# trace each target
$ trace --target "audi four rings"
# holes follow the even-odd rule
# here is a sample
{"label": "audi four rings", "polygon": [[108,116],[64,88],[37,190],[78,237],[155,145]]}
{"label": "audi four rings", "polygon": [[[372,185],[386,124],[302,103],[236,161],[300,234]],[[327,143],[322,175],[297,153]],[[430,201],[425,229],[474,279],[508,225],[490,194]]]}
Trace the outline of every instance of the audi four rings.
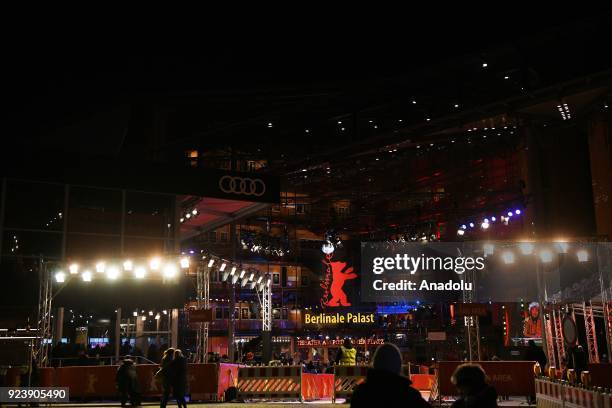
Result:
{"label": "audi four rings", "polygon": [[255,179],[239,177],[234,177],[227,175],[224,176],[219,179],[219,187],[224,193],[241,194],[245,195],[262,196],[266,190],[266,184],[260,179]]}

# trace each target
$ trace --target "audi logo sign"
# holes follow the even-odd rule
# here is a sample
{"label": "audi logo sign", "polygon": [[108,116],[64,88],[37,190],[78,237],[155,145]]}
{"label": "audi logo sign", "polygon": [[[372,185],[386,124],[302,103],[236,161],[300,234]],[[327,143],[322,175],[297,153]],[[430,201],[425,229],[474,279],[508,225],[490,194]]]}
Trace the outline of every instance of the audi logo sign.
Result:
{"label": "audi logo sign", "polygon": [[249,178],[225,175],[219,179],[219,187],[222,192],[229,194],[252,196],[261,197],[266,191],[266,185],[260,178],[253,179]]}

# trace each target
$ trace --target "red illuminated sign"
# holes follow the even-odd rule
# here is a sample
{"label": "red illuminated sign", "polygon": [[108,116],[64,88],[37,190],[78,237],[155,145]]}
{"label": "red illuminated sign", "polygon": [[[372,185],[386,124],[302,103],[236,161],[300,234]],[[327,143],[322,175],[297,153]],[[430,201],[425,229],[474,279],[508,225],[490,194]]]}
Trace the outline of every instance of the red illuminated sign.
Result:
{"label": "red illuminated sign", "polygon": [[346,267],[346,262],[331,262],[331,254],[328,254],[323,261],[326,269],[325,279],[320,285],[324,291],[320,301],[321,307],[337,307],[341,306],[346,307],[351,305],[343,288],[346,281],[357,278],[357,274],[353,272],[353,267]]}
{"label": "red illuminated sign", "polygon": [[[332,339],[328,340],[310,339],[297,339],[297,347],[301,347],[303,348],[307,347],[324,348],[333,348],[342,346],[344,341],[343,339]],[[353,345],[358,346],[376,346],[384,344],[384,339],[369,339],[361,338],[359,339],[355,339],[352,341]]]}

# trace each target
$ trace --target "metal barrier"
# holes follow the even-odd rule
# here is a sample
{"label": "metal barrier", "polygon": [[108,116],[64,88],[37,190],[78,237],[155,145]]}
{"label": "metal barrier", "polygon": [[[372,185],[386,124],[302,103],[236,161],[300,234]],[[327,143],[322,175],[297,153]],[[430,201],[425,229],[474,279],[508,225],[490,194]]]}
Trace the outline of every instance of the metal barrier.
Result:
{"label": "metal barrier", "polygon": [[339,365],[334,367],[335,380],[334,381],[334,394],[335,392],[334,400],[337,398],[350,398],[352,395],[354,390],[357,386],[365,381],[369,367],[370,366],[365,365],[351,366]]}
{"label": "metal barrier", "polygon": [[576,386],[566,382],[553,380],[543,377],[535,379],[536,391],[536,400],[538,408],[612,408],[612,395],[608,392],[604,392],[602,388],[588,388],[581,386]]}
{"label": "metal barrier", "polygon": [[243,400],[260,399],[270,399],[281,400],[290,399],[301,400],[301,378],[302,370],[301,366],[260,366],[258,367],[242,367],[238,369],[238,398]]}

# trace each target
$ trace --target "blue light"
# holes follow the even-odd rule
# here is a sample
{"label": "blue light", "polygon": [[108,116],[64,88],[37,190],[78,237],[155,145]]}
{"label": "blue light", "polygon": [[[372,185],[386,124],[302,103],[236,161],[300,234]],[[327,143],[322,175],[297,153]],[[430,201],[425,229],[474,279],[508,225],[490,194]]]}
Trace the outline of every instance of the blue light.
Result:
{"label": "blue light", "polygon": [[516,209],[515,212],[516,215],[520,215],[521,214],[521,210],[520,209]]}
{"label": "blue light", "polygon": [[510,217],[514,215],[513,214],[510,210],[507,214],[509,218]]}
{"label": "blue light", "polygon": [[470,222],[469,225],[472,229],[474,227],[474,223],[472,222]]}
{"label": "blue light", "polygon": [[487,218],[486,218],[482,221],[487,224],[489,223],[489,219]]}
{"label": "blue light", "polygon": [[464,229],[464,231],[467,227],[464,223],[462,226],[461,224],[461,229]]}

